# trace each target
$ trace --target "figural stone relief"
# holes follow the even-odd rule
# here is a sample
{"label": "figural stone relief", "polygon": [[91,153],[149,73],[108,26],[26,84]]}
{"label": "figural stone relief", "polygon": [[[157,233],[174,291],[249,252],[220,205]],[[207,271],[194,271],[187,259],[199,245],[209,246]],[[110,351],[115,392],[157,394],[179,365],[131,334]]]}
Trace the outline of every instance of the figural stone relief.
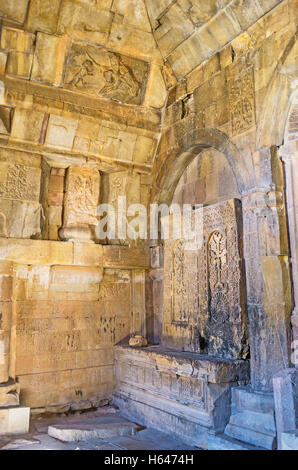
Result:
{"label": "figural stone relief", "polygon": [[101,47],[73,44],[66,66],[65,75],[65,85],[69,88],[75,89],[100,96],[102,96],[120,101],[124,103],[137,104],[141,104],[143,100],[149,68],[149,66],[146,62],[118,54]]}

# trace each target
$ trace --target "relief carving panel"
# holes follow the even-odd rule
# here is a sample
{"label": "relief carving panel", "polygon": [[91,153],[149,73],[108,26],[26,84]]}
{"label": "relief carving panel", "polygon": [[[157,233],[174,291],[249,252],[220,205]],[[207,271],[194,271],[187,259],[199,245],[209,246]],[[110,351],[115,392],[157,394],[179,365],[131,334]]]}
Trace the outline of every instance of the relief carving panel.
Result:
{"label": "relief carving panel", "polygon": [[19,200],[38,201],[40,192],[40,184],[41,170],[38,168],[34,168],[14,163],[0,162],[0,197]]}
{"label": "relief carving panel", "polygon": [[253,70],[251,69],[240,75],[233,77],[228,80],[230,116],[232,135],[236,135],[252,127],[255,123],[255,109],[254,86],[254,79]]}
{"label": "relief carving panel", "polygon": [[64,83],[66,87],[117,100],[124,103],[137,104],[142,104],[145,91],[147,78],[149,71],[149,66],[146,62],[118,54],[101,47],[73,44],[66,66]]}
{"label": "relief carving panel", "polygon": [[92,168],[72,166],[67,170],[66,185],[66,191],[64,203],[64,208],[63,227],[59,232],[60,237],[65,240],[73,240],[90,241],[94,236],[94,228],[98,222],[97,213],[97,207],[99,203],[100,181],[100,175],[98,170]]}
{"label": "relief carving panel", "polygon": [[[186,245],[183,240],[175,241],[165,241],[165,266],[163,342],[167,346],[229,359],[238,359],[247,357],[246,305],[245,288],[245,276],[243,271],[242,236],[242,215],[241,202],[237,200],[232,200],[225,202],[205,207],[203,214],[204,229],[202,246],[196,251],[186,250]],[[166,273],[169,268],[171,273]]]}

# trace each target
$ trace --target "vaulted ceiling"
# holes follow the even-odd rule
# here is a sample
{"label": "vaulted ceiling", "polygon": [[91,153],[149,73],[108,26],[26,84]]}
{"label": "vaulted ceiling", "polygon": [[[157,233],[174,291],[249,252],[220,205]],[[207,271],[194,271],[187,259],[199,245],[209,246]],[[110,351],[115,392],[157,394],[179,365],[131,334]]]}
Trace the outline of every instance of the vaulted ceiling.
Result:
{"label": "vaulted ceiling", "polygon": [[0,0],[0,14],[3,18],[4,34],[2,31],[1,50],[9,52],[6,73],[39,82],[100,96],[104,96],[121,102],[159,108],[164,106],[167,94],[166,90],[178,79],[182,79],[205,60],[246,29],[281,0],[55,0]]}

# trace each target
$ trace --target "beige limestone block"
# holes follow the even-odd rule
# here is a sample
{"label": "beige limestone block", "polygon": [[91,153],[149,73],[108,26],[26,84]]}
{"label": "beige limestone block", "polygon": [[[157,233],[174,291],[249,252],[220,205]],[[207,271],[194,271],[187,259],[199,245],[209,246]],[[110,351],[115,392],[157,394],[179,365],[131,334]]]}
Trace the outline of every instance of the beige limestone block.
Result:
{"label": "beige limestone block", "polygon": [[61,0],[31,0],[27,19],[26,24],[26,28],[30,31],[34,32],[39,31],[47,33],[55,33],[57,28],[58,16]]}
{"label": "beige limestone block", "polygon": [[16,20],[18,22],[22,23],[24,22],[27,10],[28,2],[30,0],[12,0],[14,1],[1,0],[0,3],[0,14]]}
{"label": "beige limestone block", "polygon": [[103,268],[88,267],[54,266],[51,270],[50,293],[54,296],[60,292],[66,292],[73,293],[71,292],[96,294],[95,301],[98,297],[99,287],[103,274]]}
{"label": "beige limestone block", "polygon": [[6,72],[9,74],[21,76],[23,78],[28,78],[30,77],[33,59],[33,54],[29,53],[17,52],[13,51],[9,54],[7,63]]}
{"label": "beige limestone block", "polygon": [[57,226],[61,226],[62,224],[62,207],[60,206],[51,206],[50,205],[48,214],[49,224],[52,225]]}
{"label": "beige limestone block", "polygon": [[57,264],[70,265],[73,263],[73,243],[65,243],[43,240],[30,240],[8,239],[0,239],[0,255],[1,259],[15,261],[13,262],[28,264],[40,264],[53,265]]}
{"label": "beige limestone block", "polygon": [[150,253],[149,249],[137,248],[120,247],[112,246],[103,246],[103,257],[104,267],[113,267],[117,268],[122,267],[127,268],[150,267]]}
{"label": "beige limestone block", "polygon": [[10,51],[20,52],[27,53],[33,53],[34,47],[34,40],[35,38],[33,34],[17,29],[9,27],[3,27],[1,35],[1,48]]}
{"label": "beige limestone block", "polygon": [[137,29],[123,23],[116,19],[114,19],[112,25],[108,43],[108,46],[116,49],[120,49],[124,54],[135,56],[145,59],[154,59],[162,65],[162,58],[154,39],[152,33],[148,33]]}
{"label": "beige limestone block", "polygon": [[74,243],[74,265],[93,266],[102,266],[103,260],[102,245],[94,244],[88,244]]}
{"label": "beige limestone block", "polygon": [[8,199],[34,201],[39,201],[40,188],[41,170],[40,168],[34,168],[16,163],[0,162],[0,197]]}
{"label": "beige limestone block", "polygon": [[165,84],[164,79],[160,67],[152,64],[150,76],[148,82],[147,91],[145,101],[145,105],[157,108],[162,108],[165,104],[168,95]]}
{"label": "beige limestone block", "polygon": [[64,239],[75,239],[85,241],[90,240],[93,236],[92,228],[97,224],[97,207],[99,202],[100,180],[100,175],[97,169],[86,167],[71,166],[68,170],[66,180],[66,192],[64,208],[64,225],[60,232],[60,236]]}
{"label": "beige limestone block", "polygon": [[38,32],[32,70],[32,79],[35,80],[49,83],[55,86],[59,86],[61,83],[64,64],[68,39],[65,37],[58,37],[51,35]]}
{"label": "beige limestone block", "polygon": [[0,73],[3,74],[5,73],[6,66],[8,54],[6,52],[2,51],[0,51]]}
{"label": "beige limestone block", "polygon": [[137,0],[114,0],[111,11],[123,16],[123,23],[131,25],[143,31],[150,32],[151,34],[151,26],[148,17],[145,5],[144,3]]}
{"label": "beige limestone block", "polygon": [[12,125],[11,136],[13,139],[38,143],[40,139],[41,132],[44,118],[44,113],[38,111],[19,108],[17,107],[14,113]]}
{"label": "beige limestone block", "polygon": [[5,236],[15,238],[29,238],[34,237],[39,238],[41,234],[41,229],[40,225],[41,217],[41,206],[39,202],[21,201],[5,199],[0,199],[0,214],[5,222],[2,228],[3,232],[2,236]]}
{"label": "beige limestone block", "polygon": [[144,136],[138,136],[134,150],[133,157],[133,161],[139,163],[152,163],[155,154],[157,143],[157,141],[148,137]]}
{"label": "beige limestone block", "polygon": [[59,34],[67,34],[71,37],[83,40],[93,41],[100,44],[104,44],[106,42],[110,28],[113,15],[110,11],[104,10],[99,11],[94,5],[80,5],[69,0],[63,0],[59,16],[58,31]]}
{"label": "beige limestone block", "polygon": [[0,435],[11,434],[25,434],[29,432],[30,412],[30,408],[26,407],[8,407],[6,408],[0,408]]}
{"label": "beige limestone block", "polygon": [[91,142],[91,152],[119,160],[126,160],[131,161],[133,157],[133,153],[137,137],[136,134],[108,127],[101,125],[97,137],[95,141]]}
{"label": "beige limestone block", "polygon": [[50,147],[54,147],[68,150],[72,150],[73,143],[77,128],[79,120],[64,116],[60,116],[52,114],[50,115],[47,132],[45,143],[47,145]]}
{"label": "beige limestone block", "polygon": [[163,57],[167,57],[172,51],[188,37],[193,33],[194,29],[194,25],[190,18],[183,12],[178,3],[174,3],[167,11],[159,20],[160,26],[155,30],[154,35],[158,43],[158,45],[162,53]]}
{"label": "beige limestone block", "polygon": [[156,24],[155,22],[170,5],[172,2],[172,0],[145,0],[146,5],[153,29],[155,29]]}

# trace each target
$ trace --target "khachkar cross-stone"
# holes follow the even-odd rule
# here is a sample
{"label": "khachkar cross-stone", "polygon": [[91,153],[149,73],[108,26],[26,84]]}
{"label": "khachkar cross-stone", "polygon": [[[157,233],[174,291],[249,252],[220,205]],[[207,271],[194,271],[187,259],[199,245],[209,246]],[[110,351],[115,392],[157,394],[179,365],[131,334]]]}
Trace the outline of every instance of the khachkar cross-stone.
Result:
{"label": "khachkar cross-stone", "polygon": [[92,242],[94,238],[95,227],[98,221],[97,216],[97,208],[99,203],[100,183],[100,173],[96,168],[72,166],[67,170],[66,183],[66,193],[64,203],[64,208],[63,227],[59,230],[59,235],[62,240],[66,240],[84,242]]}

